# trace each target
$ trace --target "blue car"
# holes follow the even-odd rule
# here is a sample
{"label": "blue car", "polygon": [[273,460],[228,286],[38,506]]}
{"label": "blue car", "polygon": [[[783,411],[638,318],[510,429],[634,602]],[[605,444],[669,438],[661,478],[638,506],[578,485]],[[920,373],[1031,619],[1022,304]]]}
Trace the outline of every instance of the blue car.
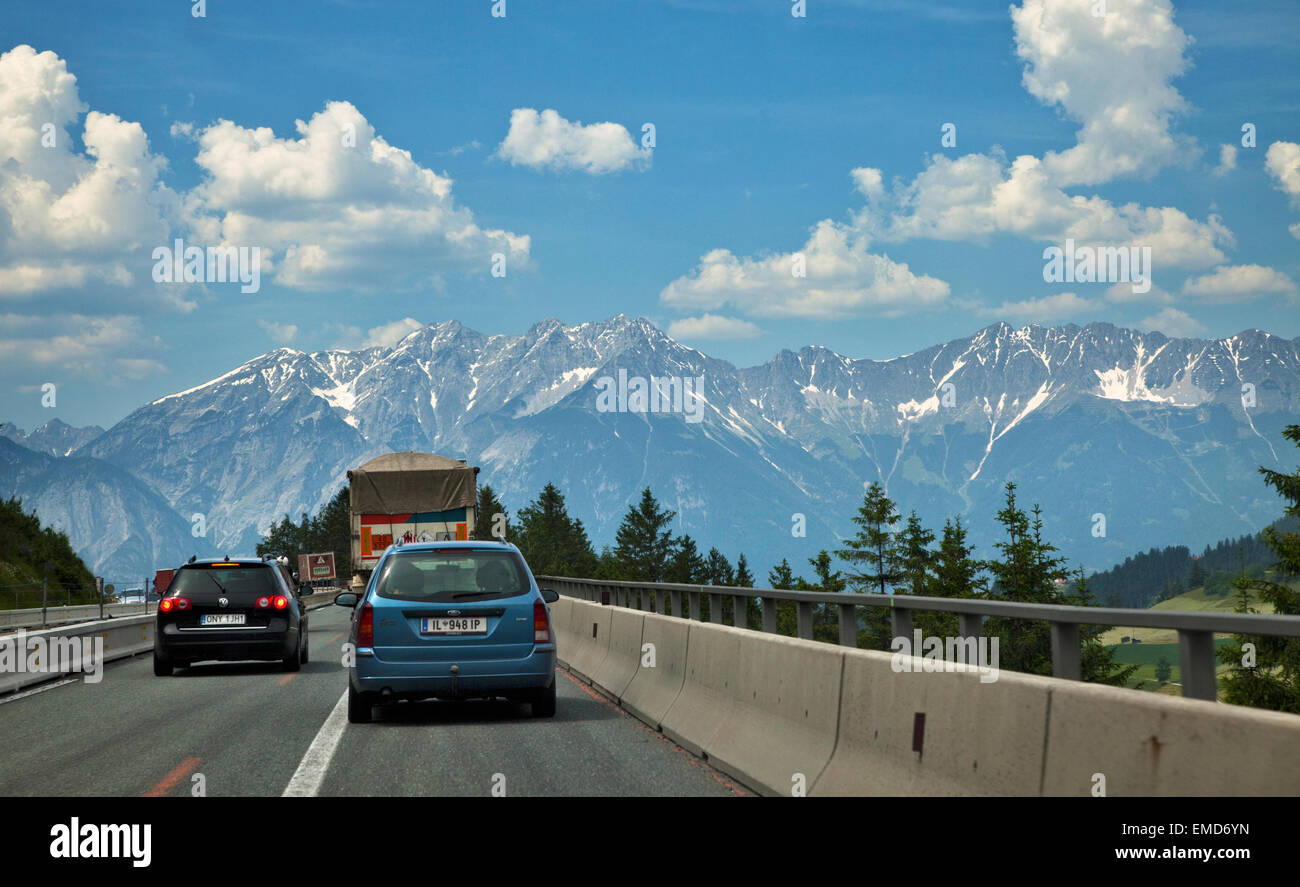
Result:
{"label": "blue car", "polygon": [[540,589],[517,547],[506,542],[422,542],[389,548],[377,564],[363,595],[347,592],[336,595],[335,604],[354,608],[349,640],[356,652],[349,679],[348,715],[350,723],[370,722],[374,705],[404,699],[457,699],[501,697],[530,704],[533,717],[552,717],[556,709],[556,647],[547,604],[559,599],[554,591]]}

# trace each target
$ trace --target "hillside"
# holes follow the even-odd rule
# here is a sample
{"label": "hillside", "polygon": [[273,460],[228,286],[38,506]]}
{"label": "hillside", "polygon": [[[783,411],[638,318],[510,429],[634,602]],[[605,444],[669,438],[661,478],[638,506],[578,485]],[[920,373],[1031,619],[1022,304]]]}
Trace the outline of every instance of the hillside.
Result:
{"label": "hillside", "polygon": [[40,606],[42,583],[48,578],[52,602],[71,593],[74,600],[91,599],[95,586],[94,577],[83,561],[78,557],[64,533],[44,526],[33,512],[24,511],[21,500],[13,498],[0,501],[0,609]]}

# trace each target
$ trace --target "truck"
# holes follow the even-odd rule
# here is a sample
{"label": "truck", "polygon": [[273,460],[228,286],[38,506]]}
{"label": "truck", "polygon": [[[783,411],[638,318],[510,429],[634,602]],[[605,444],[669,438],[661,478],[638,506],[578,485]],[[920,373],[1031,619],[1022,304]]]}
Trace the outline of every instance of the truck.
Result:
{"label": "truck", "polygon": [[352,590],[364,589],[379,558],[389,546],[425,541],[468,540],[475,533],[477,497],[476,480],[480,468],[466,464],[466,460],[419,452],[395,452],[379,456],[348,472],[351,524]]}

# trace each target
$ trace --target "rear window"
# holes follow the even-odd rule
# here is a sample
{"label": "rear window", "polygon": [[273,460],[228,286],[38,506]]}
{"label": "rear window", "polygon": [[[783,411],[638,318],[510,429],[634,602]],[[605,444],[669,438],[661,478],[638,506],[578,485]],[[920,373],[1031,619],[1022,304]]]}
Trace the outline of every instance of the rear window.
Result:
{"label": "rear window", "polygon": [[521,558],[513,551],[465,549],[449,549],[440,551],[407,552],[389,557],[378,580],[375,594],[390,599],[432,602],[447,602],[459,600],[483,600],[516,596],[531,590],[527,572]]}
{"label": "rear window", "polygon": [[252,595],[277,594],[283,592],[275,580],[273,569],[270,565],[251,564],[232,566],[221,566],[194,564],[180,568],[167,592],[181,597],[203,591],[217,591],[217,582],[225,593],[234,594],[246,593]]}

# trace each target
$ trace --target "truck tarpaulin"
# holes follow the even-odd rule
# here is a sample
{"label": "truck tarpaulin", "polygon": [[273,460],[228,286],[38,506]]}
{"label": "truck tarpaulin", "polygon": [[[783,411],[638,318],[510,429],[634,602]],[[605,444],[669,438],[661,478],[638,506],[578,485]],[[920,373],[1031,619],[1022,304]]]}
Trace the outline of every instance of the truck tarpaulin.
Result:
{"label": "truck tarpaulin", "polygon": [[402,514],[476,506],[475,469],[463,461],[426,453],[402,452],[381,456],[350,472],[351,513]]}

